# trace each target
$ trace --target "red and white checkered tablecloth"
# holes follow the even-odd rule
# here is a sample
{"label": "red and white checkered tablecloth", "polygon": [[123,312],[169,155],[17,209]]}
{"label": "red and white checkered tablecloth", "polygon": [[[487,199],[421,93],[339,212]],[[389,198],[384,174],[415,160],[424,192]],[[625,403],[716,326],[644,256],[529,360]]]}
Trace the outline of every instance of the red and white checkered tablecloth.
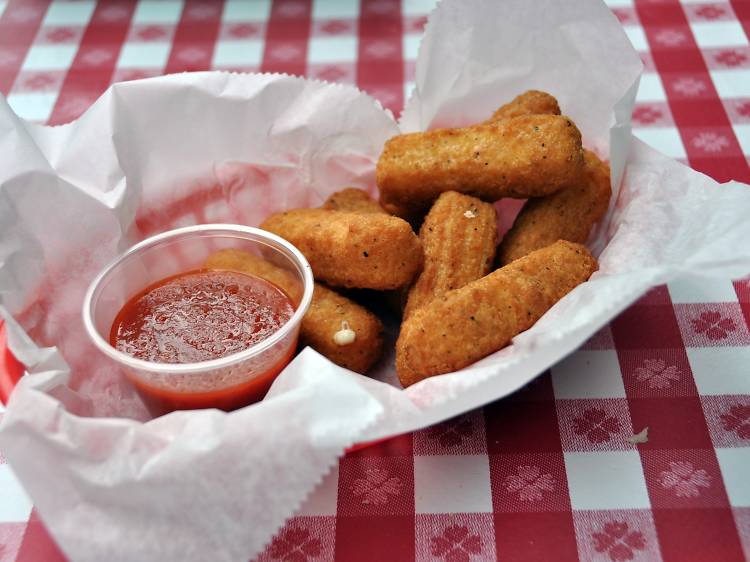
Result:
{"label": "red and white checkered tablecloth", "polygon": [[[449,422],[347,455],[259,558],[295,562],[319,560],[605,560],[732,561],[750,558],[750,280],[697,283],[678,282],[653,290],[572,355],[521,392]],[[0,0],[0,89],[21,117],[57,125],[75,118],[113,82],[188,70],[278,71],[356,84],[397,112],[409,91],[420,34],[434,0],[204,0],[78,1]],[[750,183],[750,1],[608,0],[646,64],[634,116],[635,134],[660,150],[721,181],[736,179]],[[53,562],[62,558],[6,463],[0,465],[0,561]],[[647,428],[649,442],[636,444],[631,437]]]}

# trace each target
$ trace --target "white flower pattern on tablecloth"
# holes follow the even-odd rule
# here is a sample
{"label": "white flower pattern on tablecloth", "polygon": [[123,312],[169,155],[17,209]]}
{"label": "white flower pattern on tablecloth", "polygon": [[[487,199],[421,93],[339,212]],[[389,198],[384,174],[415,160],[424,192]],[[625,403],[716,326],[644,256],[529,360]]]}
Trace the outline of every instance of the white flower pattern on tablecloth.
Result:
{"label": "white flower pattern on tablecloth", "polygon": [[335,65],[327,65],[319,70],[315,73],[315,77],[319,79],[328,81],[332,82],[339,81],[347,76],[347,72],[342,67]]}
{"label": "white flower pattern on tablecloth", "polygon": [[554,491],[556,482],[550,473],[541,473],[539,466],[526,466],[522,465],[517,467],[516,474],[505,477],[504,484],[508,493],[518,493],[520,500],[533,502],[540,501],[543,497],[543,492],[550,492]]}
{"label": "white flower pattern on tablecloth", "polygon": [[682,44],[686,39],[686,34],[678,30],[666,29],[659,32],[655,35],[655,40],[659,43],[668,47],[675,47]]}
{"label": "white flower pattern on tablecloth", "polygon": [[661,472],[659,480],[663,488],[672,490],[677,497],[687,498],[700,496],[701,492],[700,488],[709,488],[711,484],[711,476],[703,469],[696,469],[692,463],[688,461],[669,462],[670,470]]}
{"label": "white flower pattern on tablecloth", "polygon": [[128,15],[129,11],[128,9],[122,6],[115,5],[111,5],[102,9],[99,13],[100,18],[106,21],[113,22],[118,20],[123,19]]}
{"label": "white flower pattern on tablecloth", "polygon": [[201,5],[192,6],[187,12],[187,14],[190,18],[199,19],[206,19],[216,14],[217,12],[217,7],[212,5],[203,4]]}
{"label": "white flower pattern on tablecloth", "polygon": [[305,4],[301,2],[288,2],[280,4],[277,11],[279,15],[286,17],[293,18],[302,15],[307,9]]}
{"label": "white flower pattern on tablecloth", "polygon": [[686,96],[692,97],[704,92],[707,90],[706,83],[701,80],[691,77],[683,77],[676,81],[672,86],[674,90]]}
{"label": "white flower pattern on tablecloth", "polygon": [[376,58],[383,59],[395,54],[396,48],[394,45],[387,41],[376,41],[366,45],[365,50],[367,54],[372,56]]}
{"label": "white flower pattern on tablecloth", "polygon": [[301,56],[300,48],[295,45],[288,44],[284,44],[272,48],[270,53],[273,58],[279,60],[284,61],[288,61],[296,58]]}
{"label": "white flower pattern on tablecloth", "polygon": [[382,15],[386,15],[394,12],[397,8],[396,3],[390,0],[375,0],[377,1],[367,3],[367,10],[372,13]]}
{"label": "white flower pattern on tablecloth", "polygon": [[18,59],[18,55],[14,52],[8,49],[0,49],[0,67],[8,65],[14,62]]}
{"label": "white flower pattern on tablecloth", "polygon": [[112,58],[112,53],[105,49],[94,49],[89,51],[82,55],[82,59],[85,63],[93,66],[97,66],[104,63]]}
{"label": "white flower pattern on tablecloth", "polygon": [[206,52],[202,49],[198,47],[189,47],[178,51],[177,56],[180,60],[190,63],[194,63],[204,59],[206,56]]}
{"label": "white flower pattern on tablecloth", "polygon": [[638,367],[635,371],[638,382],[648,382],[648,386],[653,389],[662,389],[669,388],[673,381],[679,381],[680,377],[680,372],[675,365],[667,366],[663,360],[659,359],[646,359],[642,367]]}
{"label": "white flower pattern on tablecloth", "polygon": [[694,147],[702,149],[707,152],[714,153],[719,153],[729,146],[729,141],[726,136],[711,132],[702,132],[692,140],[692,144]]}
{"label": "white flower pattern on tablecloth", "polygon": [[38,12],[37,8],[30,6],[26,6],[22,7],[17,7],[9,11],[7,15],[9,19],[19,23],[26,23],[31,21],[38,16]]}
{"label": "white flower pattern on tablecloth", "polygon": [[402,488],[402,482],[400,478],[393,476],[385,469],[368,469],[365,473],[365,478],[359,478],[355,480],[352,489],[353,495],[357,497],[362,496],[361,503],[364,505],[384,505],[388,503],[390,496],[396,496],[400,495]]}

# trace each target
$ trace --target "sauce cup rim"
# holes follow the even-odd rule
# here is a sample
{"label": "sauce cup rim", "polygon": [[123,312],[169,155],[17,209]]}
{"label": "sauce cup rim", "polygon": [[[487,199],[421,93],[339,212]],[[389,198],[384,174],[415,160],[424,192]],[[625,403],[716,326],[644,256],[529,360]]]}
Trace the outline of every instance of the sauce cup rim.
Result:
{"label": "sauce cup rim", "polygon": [[[167,375],[203,374],[208,371],[229,367],[258,355],[282,341],[288,334],[299,326],[310,305],[314,287],[314,281],[311,267],[301,252],[289,242],[278,236],[259,228],[241,225],[217,223],[196,225],[174,229],[144,239],[110,261],[93,280],[86,291],[82,311],[84,326],[89,337],[100,351],[123,366],[128,368]],[[167,240],[185,235],[211,232],[228,235],[239,234],[241,238],[266,243],[278,251],[282,248],[292,256],[303,277],[303,296],[292,317],[278,330],[265,339],[239,352],[219,358],[205,361],[189,363],[160,363],[137,358],[115,349],[99,332],[95,325],[93,317],[95,298],[102,282],[110,275],[112,271],[129,258]]]}

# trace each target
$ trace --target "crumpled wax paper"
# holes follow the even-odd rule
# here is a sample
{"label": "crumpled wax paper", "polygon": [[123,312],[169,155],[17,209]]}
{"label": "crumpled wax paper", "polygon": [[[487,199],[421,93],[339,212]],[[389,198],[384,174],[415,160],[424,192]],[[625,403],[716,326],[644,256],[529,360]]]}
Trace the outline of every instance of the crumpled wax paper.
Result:
{"label": "crumpled wax paper", "polygon": [[[510,394],[571,352],[649,288],[678,276],[740,277],[750,271],[750,187],[733,182],[722,186],[630,138],[630,118],[642,64],[615,18],[601,1],[444,0],[430,16],[416,66],[416,89],[399,122],[357,89],[280,75],[184,74],[114,85],[76,122],[52,129],[23,122],[0,99],[0,311],[8,326],[10,347],[31,373],[18,383],[0,429],[0,446],[65,553],[75,561],[246,560],[258,553],[350,445],[421,428]],[[263,402],[229,413],[212,410],[179,412],[149,421],[141,402],[116,368],[96,351],[84,335],[80,312],[86,286],[105,263],[142,237],[174,227],[201,222],[237,222],[256,226],[270,211],[318,204],[330,193],[345,186],[374,188],[374,167],[385,140],[400,132],[481,121],[502,103],[530,87],[550,91],[583,131],[585,144],[611,160],[615,193],[609,212],[589,241],[600,260],[600,271],[557,304],[533,328],[515,338],[512,345],[459,372],[431,378],[403,391],[395,382],[392,352],[370,377],[355,375],[306,348],[282,373]]]}

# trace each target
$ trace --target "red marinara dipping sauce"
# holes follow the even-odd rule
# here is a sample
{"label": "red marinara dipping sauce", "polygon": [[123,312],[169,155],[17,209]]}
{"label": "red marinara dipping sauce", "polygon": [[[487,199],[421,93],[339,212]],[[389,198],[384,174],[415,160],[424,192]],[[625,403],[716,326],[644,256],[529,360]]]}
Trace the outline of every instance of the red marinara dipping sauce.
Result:
{"label": "red marinara dipping sauce", "polygon": [[[280,329],[294,314],[295,308],[288,296],[279,288],[264,279],[233,271],[199,270],[184,273],[159,281],[132,297],[123,307],[114,320],[110,334],[110,343],[118,350],[139,359],[160,363],[197,363],[220,358],[240,352],[264,340]],[[248,381],[215,390],[188,388],[167,389],[146,384],[141,380],[131,379],[153,413],[162,413],[173,410],[213,407],[230,410],[262,399],[276,376],[291,359],[296,345],[291,345],[288,351],[262,372],[254,374]]]}

